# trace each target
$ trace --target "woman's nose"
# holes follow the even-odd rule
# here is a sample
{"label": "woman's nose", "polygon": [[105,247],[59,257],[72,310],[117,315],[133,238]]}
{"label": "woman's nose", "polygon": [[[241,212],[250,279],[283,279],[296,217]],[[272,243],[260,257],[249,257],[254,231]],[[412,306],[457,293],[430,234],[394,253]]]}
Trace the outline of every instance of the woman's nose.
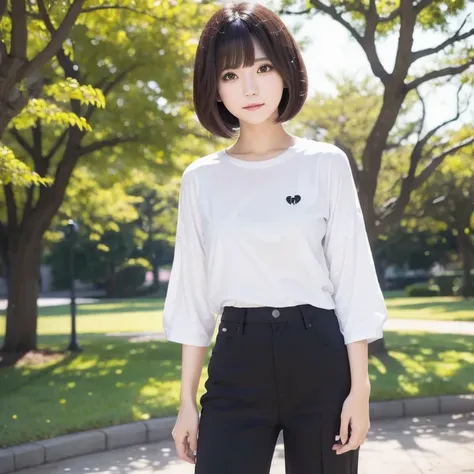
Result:
{"label": "woman's nose", "polygon": [[258,94],[258,88],[256,80],[256,78],[249,74],[245,76],[243,81],[244,95],[249,96]]}

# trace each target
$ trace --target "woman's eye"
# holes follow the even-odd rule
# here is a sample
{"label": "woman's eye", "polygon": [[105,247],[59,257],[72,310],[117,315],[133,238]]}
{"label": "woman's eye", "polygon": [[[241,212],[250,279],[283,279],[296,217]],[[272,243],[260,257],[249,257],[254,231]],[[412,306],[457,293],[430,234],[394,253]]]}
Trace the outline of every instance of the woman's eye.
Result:
{"label": "woman's eye", "polygon": [[235,75],[234,73],[227,73],[223,75],[222,78],[225,81],[232,80]]}
{"label": "woman's eye", "polygon": [[261,72],[268,72],[272,70],[273,68],[273,66],[269,64],[264,64],[266,65],[262,65],[259,69],[260,71],[263,67],[264,70]]}

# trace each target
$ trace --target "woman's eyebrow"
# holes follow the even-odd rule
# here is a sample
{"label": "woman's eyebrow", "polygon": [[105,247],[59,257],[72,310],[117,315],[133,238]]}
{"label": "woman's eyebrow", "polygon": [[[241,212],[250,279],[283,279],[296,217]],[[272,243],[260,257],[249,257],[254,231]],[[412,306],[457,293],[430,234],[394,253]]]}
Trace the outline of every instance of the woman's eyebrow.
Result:
{"label": "woman's eyebrow", "polygon": [[266,57],[260,57],[262,58],[257,58],[256,57],[255,62],[260,61],[266,61],[269,59]]}

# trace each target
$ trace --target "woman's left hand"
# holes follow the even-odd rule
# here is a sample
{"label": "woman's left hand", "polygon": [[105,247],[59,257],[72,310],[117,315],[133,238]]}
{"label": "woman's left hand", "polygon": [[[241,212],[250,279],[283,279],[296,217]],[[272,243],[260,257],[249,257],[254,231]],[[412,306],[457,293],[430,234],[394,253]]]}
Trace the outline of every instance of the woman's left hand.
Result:
{"label": "woman's left hand", "polygon": [[[343,405],[341,415],[341,420],[339,436],[342,444],[334,443],[333,448],[337,455],[342,454],[350,450],[354,450],[364,443],[370,426],[369,411],[369,393],[365,390],[351,390]],[[350,438],[348,440],[349,424],[351,432]]]}

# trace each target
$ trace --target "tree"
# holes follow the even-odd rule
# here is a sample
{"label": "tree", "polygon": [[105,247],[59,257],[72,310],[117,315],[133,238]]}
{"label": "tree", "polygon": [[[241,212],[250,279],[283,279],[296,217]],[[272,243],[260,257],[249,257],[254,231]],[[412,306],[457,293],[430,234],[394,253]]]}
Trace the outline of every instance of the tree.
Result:
{"label": "tree", "polygon": [[[38,21],[51,38],[64,38],[55,50],[53,62],[41,61],[43,79],[54,88],[62,74],[64,83],[55,89],[54,98],[67,96],[67,101],[55,106],[64,108],[62,112],[75,120],[67,127],[60,127],[57,122],[48,124],[45,119],[35,120],[30,139],[13,123],[7,136],[11,148],[22,153],[25,161],[29,161],[40,176],[54,175],[53,185],[46,187],[14,190],[11,186],[4,186],[6,206],[5,220],[1,228],[2,255],[8,268],[9,302],[7,313],[7,328],[3,351],[20,352],[36,348],[37,280],[43,238],[62,202],[73,172],[78,163],[87,159],[88,168],[102,171],[104,182],[122,179],[128,173],[133,172],[133,166],[147,167],[152,172],[171,172],[181,165],[181,159],[173,162],[176,155],[195,143],[196,139],[177,145],[186,135],[183,131],[192,120],[189,97],[190,65],[198,27],[202,22],[202,15],[208,16],[208,7],[192,2],[162,2],[158,5],[151,0],[146,2],[147,12],[136,12],[133,0],[119,7],[85,6],[80,17],[75,16],[76,25],[63,36],[59,32],[67,17],[78,2],[74,1],[61,23],[63,11],[54,5],[48,12],[41,1],[37,1],[38,9],[32,3],[26,13],[17,17],[12,13],[11,45],[20,29],[24,40],[28,32],[38,32]],[[82,99],[84,90],[100,97],[99,90],[108,101],[107,107],[98,118],[96,105]],[[28,50],[43,50],[41,43],[33,42]],[[21,103],[15,111],[18,118],[27,105]],[[186,133],[192,134],[191,124]],[[31,63],[25,59],[22,64]]]}
{"label": "tree", "polygon": [[[450,230],[456,238],[459,257],[462,263],[463,275],[462,293],[464,297],[474,296],[473,291],[472,268],[473,264],[472,259],[474,248],[474,164],[472,160],[474,148],[471,146],[448,158],[435,172],[433,178],[417,191],[415,198],[409,207],[408,219],[405,225],[424,230]],[[474,132],[471,127],[470,134]]]}
{"label": "tree", "polygon": [[[439,133],[443,128],[456,121],[463,111],[460,95],[463,83],[473,84],[474,80],[470,67],[474,64],[473,48],[469,41],[474,37],[474,28],[465,30],[470,18],[466,11],[466,0],[447,2],[443,0],[400,0],[396,3],[371,0],[308,0],[307,7],[299,11],[291,10],[296,2],[289,0],[282,3],[281,13],[312,15],[325,14],[344,27],[363,50],[369,62],[373,74],[380,82],[383,89],[382,103],[358,161],[347,145],[343,147],[348,153],[357,183],[368,234],[373,245],[379,235],[401,220],[413,192],[429,179],[445,158],[474,142],[474,137],[468,137],[457,143],[444,144]],[[408,168],[400,179],[398,195],[383,206],[382,213],[377,213],[375,202],[378,180],[388,139],[407,98],[414,94],[418,95],[422,106],[422,114],[419,127],[399,144],[412,144]],[[459,84],[457,113],[432,129],[425,132],[424,103],[421,92],[422,86],[438,81],[456,80]],[[448,32],[449,26],[463,14],[460,24],[443,41],[429,48],[413,51],[415,29]],[[398,31],[398,42],[393,69],[390,73],[384,67],[377,52],[376,43],[377,38],[386,36]],[[441,65],[430,65],[429,69],[415,75],[413,65],[426,64],[428,59],[437,60]],[[370,345],[371,352],[384,351],[384,341],[380,340]]]}
{"label": "tree", "polygon": [[130,194],[139,197],[140,201],[137,205],[137,218],[134,223],[137,231],[142,237],[142,247],[143,256],[152,264],[153,278],[153,287],[159,291],[159,268],[168,249],[174,244],[177,216],[177,210],[179,194],[179,179],[169,179],[164,182],[152,181],[142,173],[130,189]]}

